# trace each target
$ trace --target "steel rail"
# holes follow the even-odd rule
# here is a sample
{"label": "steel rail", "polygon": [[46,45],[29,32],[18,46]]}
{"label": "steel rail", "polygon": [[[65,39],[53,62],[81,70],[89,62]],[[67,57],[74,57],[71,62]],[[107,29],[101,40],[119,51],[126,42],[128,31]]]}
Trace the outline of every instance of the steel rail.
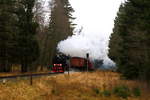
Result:
{"label": "steel rail", "polygon": [[21,77],[29,77],[34,76],[32,77],[39,76],[47,76],[52,75],[63,74],[61,73],[55,73],[50,72],[46,73],[42,73],[28,74],[22,74],[18,75],[4,76],[0,76],[0,80],[7,79],[11,79]]}

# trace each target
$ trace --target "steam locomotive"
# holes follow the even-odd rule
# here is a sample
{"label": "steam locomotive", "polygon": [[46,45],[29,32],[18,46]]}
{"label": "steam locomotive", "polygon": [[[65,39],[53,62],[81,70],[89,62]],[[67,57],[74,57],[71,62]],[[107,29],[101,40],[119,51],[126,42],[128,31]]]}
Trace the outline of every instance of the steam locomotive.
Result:
{"label": "steam locomotive", "polygon": [[69,67],[73,69],[77,69],[83,71],[87,70],[91,71],[94,70],[94,67],[91,61],[84,58],[78,57],[70,57],[63,54],[57,54],[53,59],[53,63],[52,72],[62,72],[70,70],[69,69]]}
{"label": "steam locomotive", "polygon": [[62,54],[56,54],[54,57],[52,63],[53,61],[53,65],[51,69],[53,73],[54,72],[57,73],[55,72],[62,73],[65,71],[65,70],[67,66],[66,59],[67,61],[68,57]]}

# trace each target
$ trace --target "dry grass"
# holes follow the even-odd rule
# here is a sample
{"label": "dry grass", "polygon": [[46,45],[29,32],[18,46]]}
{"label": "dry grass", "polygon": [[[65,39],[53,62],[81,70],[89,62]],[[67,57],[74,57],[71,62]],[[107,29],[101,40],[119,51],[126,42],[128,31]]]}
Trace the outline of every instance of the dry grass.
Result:
{"label": "dry grass", "polygon": [[24,75],[37,74],[42,74],[52,72],[50,71],[40,71],[36,72],[24,72],[26,73],[18,72],[2,72],[0,73],[0,77],[13,76],[20,75]]}
{"label": "dry grass", "polygon": [[124,99],[111,95],[110,97],[106,97],[100,94],[96,94],[92,89],[96,88],[102,91],[105,90],[110,90],[114,87],[121,84],[126,85],[130,88],[136,87],[140,87],[142,91],[142,96],[140,97],[134,97],[132,96],[127,99],[130,100],[150,100],[150,91],[145,83],[137,81],[121,80],[120,81],[120,76],[118,73],[110,72],[96,71],[98,72],[86,73],[72,73],[68,78],[68,75],[66,74],[54,76],[52,78],[52,76],[37,78],[33,80],[33,86],[30,86],[29,81],[30,80],[21,80],[19,79],[15,81],[9,81],[4,84],[0,83],[0,100],[124,100]]}

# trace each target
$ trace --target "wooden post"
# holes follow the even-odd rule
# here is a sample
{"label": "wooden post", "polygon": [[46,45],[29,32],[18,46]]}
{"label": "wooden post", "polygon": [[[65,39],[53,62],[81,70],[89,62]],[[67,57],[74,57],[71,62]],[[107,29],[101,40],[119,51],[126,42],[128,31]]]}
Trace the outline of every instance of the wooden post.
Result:
{"label": "wooden post", "polygon": [[90,67],[88,65],[89,61],[88,63],[89,57],[89,53],[86,54],[87,64],[87,80],[86,78],[87,88],[88,86],[88,69],[89,71],[88,67]]}
{"label": "wooden post", "polygon": [[30,75],[30,85],[34,84],[33,83],[32,72]]}
{"label": "wooden post", "polygon": [[89,53],[86,54],[87,62],[87,73],[89,69],[88,68],[89,66],[88,65],[89,61],[88,63],[89,57]]}
{"label": "wooden post", "polygon": [[70,56],[68,55],[67,63],[68,65],[68,77],[70,74]]}

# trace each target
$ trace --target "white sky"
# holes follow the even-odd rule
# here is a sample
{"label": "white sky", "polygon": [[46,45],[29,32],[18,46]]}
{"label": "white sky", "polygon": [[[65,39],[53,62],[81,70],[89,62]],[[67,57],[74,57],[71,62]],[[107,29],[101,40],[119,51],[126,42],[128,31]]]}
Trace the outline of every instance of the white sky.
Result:
{"label": "white sky", "polygon": [[104,61],[104,65],[111,65],[115,64],[108,58],[108,45],[109,37],[112,32],[112,31],[114,24],[114,20],[115,18],[120,5],[123,0],[70,0],[70,2],[75,11],[74,15],[77,19],[74,21],[77,25],[77,29],[81,27],[82,25],[83,29],[83,30],[81,34],[70,37],[66,40],[59,43],[58,48],[60,51],[66,54],[73,56],[85,57],[86,53],[89,53],[91,59],[103,59]]}
{"label": "white sky", "polygon": [[109,37],[112,32],[112,31],[114,24],[114,20],[115,18],[120,5],[124,0],[70,0],[70,2],[75,11],[74,16],[74,17],[78,18],[73,22],[77,24],[77,26],[76,30],[78,30],[82,25],[83,29],[83,30],[80,35],[75,35],[59,43],[58,46],[59,51],[64,53],[67,55],[83,57],[85,57],[86,53],[89,53],[91,59],[102,59],[104,60],[104,64],[108,65],[112,65],[114,63],[108,58],[107,53],[108,55],[108,45]]}
{"label": "white sky", "polygon": [[75,21],[75,23],[77,23],[79,27],[83,26],[83,33],[88,34],[96,33],[97,34],[102,34],[99,36],[106,36],[108,37],[112,31],[113,26],[115,17],[122,0],[70,0],[71,4],[75,11],[74,16],[78,18]]}
{"label": "white sky", "polygon": [[[112,33],[113,23],[114,25],[114,20],[116,16],[116,14],[120,5],[124,0],[69,0],[71,4],[75,11],[76,12],[72,15],[77,18],[74,22],[77,24],[77,29],[81,27],[82,25],[83,29],[82,33],[85,34],[99,34],[101,38],[102,36],[107,37]],[[52,0],[43,0],[41,1],[46,1],[45,6],[46,7],[48,6],[48,2]],[[46,16],[49,16],[47,13]]]}

